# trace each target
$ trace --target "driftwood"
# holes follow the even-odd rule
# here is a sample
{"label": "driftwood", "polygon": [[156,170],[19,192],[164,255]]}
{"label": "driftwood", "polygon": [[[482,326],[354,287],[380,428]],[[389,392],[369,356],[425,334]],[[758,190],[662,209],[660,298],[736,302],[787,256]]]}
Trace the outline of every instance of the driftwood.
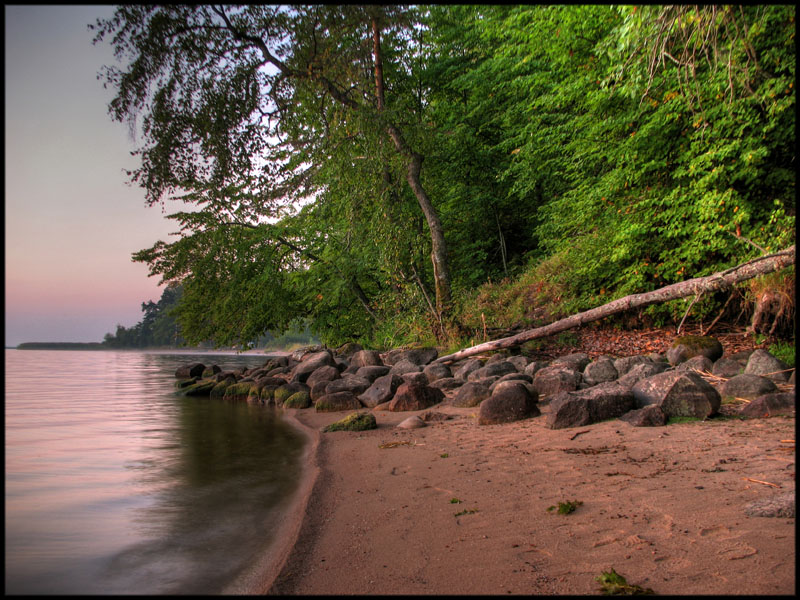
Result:
{"label": "driftwood", "polygon": [[573,315],[545,326],[525,331],[509,337],[487,342],[440,357],[435,362],[450,362],[481,353],[517,346],[528,341],[545,337],[612,315],[631,309],[704,293],[710,293],[730,288],[734,285],[755,277],[783,269],[795,262],[795,245],[783,251],[754,259],[742,264],[708,276],[695,278],[674,284],[646,293],[629,295],[593,309]]}

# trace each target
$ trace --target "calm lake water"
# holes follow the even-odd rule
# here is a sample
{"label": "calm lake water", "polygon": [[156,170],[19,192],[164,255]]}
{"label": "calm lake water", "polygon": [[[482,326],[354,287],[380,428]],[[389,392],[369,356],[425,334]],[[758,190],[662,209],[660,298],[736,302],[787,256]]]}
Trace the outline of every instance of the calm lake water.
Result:
{"label": "calm lake water", "polygon": [[5,560],[6,594],[218,594],[253,562],[271,540],[271,532],[283,515],[298,481],[303,443],[301,435],[281,420],[273,408],[201,398],[183,398],[174,394],[175,370],[182,363],[218,364],[224,369],[243,365],[258,366],[265,362],[264,355],[196,355],[136,352],[5,350],[5,455],[6,465]]}

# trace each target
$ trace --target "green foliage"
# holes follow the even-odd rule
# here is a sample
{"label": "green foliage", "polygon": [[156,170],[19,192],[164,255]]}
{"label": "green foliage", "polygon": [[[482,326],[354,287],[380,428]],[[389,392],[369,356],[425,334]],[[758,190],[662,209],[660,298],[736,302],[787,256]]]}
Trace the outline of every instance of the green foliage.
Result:
{"label": "green foliage", "polygon": [[163,291],[161,297],[157,303],[150,301],[142,303],[143,319],[130,329],[118,324],[115,334],[107,333],[104,338],[103,346],[109,348],[177,347],[183,344],[183,339],[174,315],[182,294],[181,286],[169,285]]}
{"label": "green foliage", "polygon": [[791,367],[796,365],[795,351],[796,349],[794,340],[787,342],[780,341],[774,343],[769,346],[768,350],[771,354]]}
{"label": "green foliage", "polygon": [[[129,174],[151,203],[186,202],[191,208],[169,215],[180,227],[177,241],[160,241],[133,256],[164,281],[180,285],[183,293],[174,311],[182,335],[191,343],[246,344],[303,323],[321,342],[333,346],[352,340],[377,349],[415,344],[461,345],[476,343],[497,329],[536,325],[619,298],[721,270],[795,243],[795,10],[789,5],[708,6],[680,5],[437,5],[425,7],[168,5],[119,7],[113,18],[95,24],[96,41],[109,41],[123,64],[107,69],[102,78],[116,91],[109,113],[137,133],[139,166]],[[443,275],[432,268],[437,216],[445,239],[454,299],[452,321],[437,315]],[[648,307],[639,314],[660,325],[681,320],[688,304],[675,301]],[[371,28],[373,17],[380,23],[385,103],[378,106]],[[693,319],[714,318],[727,295],[704,296],[691,307]],[[131,344],[147,335],[122,329],[108,343]],[[416,187],[409,168],[414,158],[423,166]],[[425,213],[418,188],[424,188],[432,203]]]}
{"label": "green foliage", "polygon": [[555,506],[551,506],[547,508],[547,512],[551,512],[557,509],[557,513],[563,515],[570,514],[576,510],[578,506],[582,505],[584,503],[581,501],[575,500],[571,501],[559,502],[557,507]]}
{"label": "green foliage", "polygon": [[604,571],[596,579],[601,585],[600,591],[605,595],[653,595],[655,592],[651,589],[628,583],[624,577],[611,568],[610,571]]}

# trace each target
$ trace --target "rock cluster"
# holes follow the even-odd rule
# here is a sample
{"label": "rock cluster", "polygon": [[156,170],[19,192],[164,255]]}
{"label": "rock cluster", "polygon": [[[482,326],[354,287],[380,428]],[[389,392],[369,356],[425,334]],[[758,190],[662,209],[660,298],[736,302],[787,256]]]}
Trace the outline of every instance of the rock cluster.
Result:
{"label": "rock cluster", "polygon": [[[199,363],[183,365],[176,372],[176,390],[185,395],[202,395],[289,408],[311,408],[320,411],[421,411],[444,402],[461,407],[478,407],[478,425],[505,423],[540,415],[539,403],[549,403],[546,425],[554,429],[582,426],[616,417],[634,426],[663,426],[670,418],[685,417],[704,419],[716,415],[725,400],[747,401],[739,413],[750,418],[795,412],[793,370],[764,349],[724,356],[720,343],[712,337],[677,337],[666,356],[656,354],[625,357],[601,356],[593,360],[586,353],[573,353],[546,363],[498,352],[486,360],[470,358],[449,365],[433,362],[438,356],[436,348],[399,349],[381,353],[351,344],[337,352],[318,347],[267,360],[262,367],[229,371]],[[425,426],[423,418],[404,421],[404,427]]]}

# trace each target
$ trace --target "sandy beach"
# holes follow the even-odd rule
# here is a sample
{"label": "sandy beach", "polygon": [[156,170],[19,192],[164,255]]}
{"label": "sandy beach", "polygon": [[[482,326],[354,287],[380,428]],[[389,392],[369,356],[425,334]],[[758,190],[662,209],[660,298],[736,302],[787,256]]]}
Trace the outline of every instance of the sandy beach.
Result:
{"label": "sandy beach", "polygon": [[[750,503],[795,493],[795,418],[707,421],[638,428],[616,419],[574,429],[549,430],[545,425],[548,404],[540,404],[542,416],[503,425],[477,426],[477,408],[454,408],[443,403],[428,410],[452,417],[415,430],[396,429],[398,423],[417,412],[375,412],[379,429],[362,432],[321,432],[321,428],[349,413],[317,413],[313,409],[285,411],[310,436],[307,467],[294,514],[284,525],[285,538],[271,552],[272,568],[249,581],[249,592],[283,594],[598,594],[598,575],[613,568],[629,582],[660,594],[795,594],[795,518],[750,516],[744,510]],[[568,515],[549,508],[573,500],[578,508]]]}

